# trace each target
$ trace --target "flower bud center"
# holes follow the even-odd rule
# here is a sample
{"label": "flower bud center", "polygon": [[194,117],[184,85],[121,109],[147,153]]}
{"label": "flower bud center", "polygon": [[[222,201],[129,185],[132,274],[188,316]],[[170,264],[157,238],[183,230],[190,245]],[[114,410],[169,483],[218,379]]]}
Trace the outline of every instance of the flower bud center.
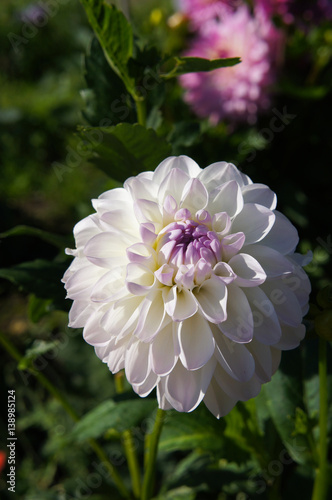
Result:
{"label": "flower bud center", "polygon": [[208,226],[190,219],[170,223],[163,231],[163,235],[159,242],[157,251],[160,251],[168,264],[178,267],[182,265],[195,264],[202,258],[213,266],[221,259],[221,245],[218,237],[215,232],[211,231]]}

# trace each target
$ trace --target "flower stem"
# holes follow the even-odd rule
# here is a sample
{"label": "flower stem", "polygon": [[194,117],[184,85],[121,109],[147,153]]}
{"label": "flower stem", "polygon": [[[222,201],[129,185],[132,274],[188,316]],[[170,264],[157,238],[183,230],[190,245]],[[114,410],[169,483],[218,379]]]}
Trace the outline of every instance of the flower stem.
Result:
{"label": "flower stem", "polygon": [[166,414],[165,411],[158,408],[155,422],[154,427],[151,434],[146,436],[146,456],[145,473],[143,483],[141,500],[150,500],[152,496],[154,484],[155,476],[156,461],[159,441],[160,436]]}
{"label": "flower stem", "polygon": [[[131,430],[127,430],[122,433],[122,442],[124,447],[127,460],[132,483],[132,488],[135,498],[140,498],[141,490],[141,474],[135,445],[132,434]],[[124,392],[124,375],[122,370],[115,375],[115,383],[116,391],[120,394]]]}
{"label": "flower stem", "polygon": [[137,116],[137,120],[140,125],[145,126],[146,124],[146,104],[144,99],[137,99],[135,100],[136,106]]}
{"label": "flower stem", "polygon": [[[78,422],[80,419],[78,415],[74,409],[61,393],[58,388],[51,383],[45,376],[45,375],[31,366],[25,369],[30,372],[60,403],[64,409],[72,419],[74,422]],[[91,447],[102,461],[105,466],[108,470],[118,490],[124,498],[129,499],[130,495],[121,477],[109,460],[106,454],[99,444],[93,439],[89,439],[88,441]],[[0,343],[13,358],[19,363],[22,361],[23,357],[14,345],[8,338],[8,337],[0,332]]]}
{"label": "flower stem", "polygon": [[312,500],[326,500],[328,489],[328,466],[327,459],[328,449],[327,432],[328,410],[328,406],[327,397],[328,393],[327,382],[327,341],[321,338],[319,340],[319,396],[320,400],[319,421],[319,427],[320,431],[318,449],[318,468],[315,479],[312,497]]}

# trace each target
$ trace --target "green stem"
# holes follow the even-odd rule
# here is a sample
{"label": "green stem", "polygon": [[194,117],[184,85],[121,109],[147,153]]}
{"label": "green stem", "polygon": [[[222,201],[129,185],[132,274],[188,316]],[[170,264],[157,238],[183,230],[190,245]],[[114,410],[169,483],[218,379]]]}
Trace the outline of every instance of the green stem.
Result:
{"label": "green stem", "polygon": [[328,410],[327,393],[328,395],[327,380],[327,341],[321,338],[319,340],[319,395],[320,399],[319,422],[319,429],[320,429],[318,450],[319,464],[315,479],[312,497],[312,500],[326,500],[328,489],[328,466],[327,459],[328,449],[327,432]]}
{"label": "green stem", "polygon": [[[122,441],[124,448],[127,460],[132,483],[132,488],[135,498],[140,498],[141,490],[141,474],[135,445],[132,434],[131,430],[127,430],[122,433]],[[124,392],[124,375],[122,371],[115,374],[115,385],[116,391],[120,394]]]}
{"label": "green stem", "polygon": [[[57,388],[46,378],[44,374],[32,367],[27,367],[26,370],[32,374],[60,403],[64,409],[72,419],[74,422],[78,422],[80,419],[78,415],[74,409]],[[129,499],[130,495],[121,477],[109,460],[106,454],[99,444],[94,439],[90,439],[88,442],[97,455],[103,462],[119,491],[124,498]],[[8,337],[0,332],[0,343],[13,358],[19,363],[22,361],[23,357],[14,345],[8,338]]]}
{"label": "green stem", "polygon": [[157,412],[154,427],[151,434],[146,436],[146,444],[147,448],[146,452],[146,456],[145,473],[143,483],[141,500],[150,500],[152,496],[153,492],[155,477],[156,461],[158,449],[159,440],[166,414],[164,410],[158,409]]}
{"label": "green stem", "polygon": [[137,120],[140,125],[145,126],[146,124],[146,104],[144,99],[136,99],[135,102],[136,102]]}

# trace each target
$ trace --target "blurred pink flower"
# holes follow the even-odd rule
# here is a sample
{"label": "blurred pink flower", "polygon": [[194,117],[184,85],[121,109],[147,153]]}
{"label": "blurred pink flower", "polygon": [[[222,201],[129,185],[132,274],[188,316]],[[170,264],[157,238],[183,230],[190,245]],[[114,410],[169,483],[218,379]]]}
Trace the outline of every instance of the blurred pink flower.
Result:
{"label": "blurred pink flower", "polygon": [[256,9],[262,9],[267,16],[271,17],[276,15],[281,17],[284,22],[288,23],[292,22],[293,18],[292,14],[289,11],[290,4],[292,3],[292,0],[255,0],[254,4]]}
{"label": "blurred pink flower", "polygon": [[190,27],[194,29],[198,29],[207,21],[214,19],[220,19],[226,12],[232,12],[241,1],[239,0],[233,0],[229,1],[225,0],[178,0],[177,3],[178,9],[189,19]]}
{"label": "blurred pink flower", "polygon": [[198,116],[203,117],[208,117],[212,123],[216,123],[228,117],[232,122],[245,121],[249,123],[255,123],[258,111],[266,109],[270,106],[270,91],[276,77],[277,62],[282,52],[283,35],[275,26],[263,10],[258,9],[255,18],[251,15],[247,6],[243,5],[234,12],[225,13],[222,22],[215,20],[210,20],[203,25],[185,55],[210,59],[240,56],[242,62],[235,66],[204,73],[192,73],[184,75],[179,79],[186,91],[184,98]]}

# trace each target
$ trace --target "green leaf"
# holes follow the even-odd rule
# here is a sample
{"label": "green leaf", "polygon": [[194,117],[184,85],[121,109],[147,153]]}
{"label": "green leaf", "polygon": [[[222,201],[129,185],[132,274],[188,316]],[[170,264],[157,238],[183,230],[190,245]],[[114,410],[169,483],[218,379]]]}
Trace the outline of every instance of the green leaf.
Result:
{"label": "green leaf", "polygon": [[234,495],[241,491],[246,491],[250,496],[253,492],[253,483],[250,477],[253,470],[253,464],[250,462],[241,466],[231,462],[226,458],[220,459],[220,453],[215,460],[211,454],[194,451],[179,462],[177,462],[176,468],[172,470],[163,482],[163,489],[175,488],[184,485],[191,488],[196,492],[215,493],[213,498],[217,498],[218,494],[222,491]]}
{"label": "green leaf", "polygon": [[24,356],[19,363],[18,369],[25,370],[33,365],[33,362],[40,356],[58,347],[59,343],[58,341],[47,342],[45,341],[36,340],[33,344],[32,347],[27,350]]}
{"label": "green leaf", "polygon": [[192,146],[200,137],[201,129],[200,123],[195,122],[191,121],[182,121],[175,123],[167,139],[172,144],[173,148],[173,154],[183,154],[183,148]]}
{"label": "green leaf", "polygon": [[220,450],[223,446],[223,431],[225,426],[223,421],[218,421],[202,406],[195,410],[195,418],[190,414],[186,414],[168,411],[165,423],[161,434],[159,448],[162,451],[169,452],[183,450],[191,450],[198,447],[207,450]]}
{"label": "green leaf", "polygon": [[88,19],[103,49],[106,58],[112,69],[121,79],[124,83],[129,93],[136,98],[135,83],[134,79],[129,76],[127,64],[133,53],[133,35],[131,26],[122,12],[108,2],[99,0],[81,0],[83,6],[87,14]]}
{"label": "green leaf", "polygon": [[79,442],[92,438],[97,438],[103,435],[112,428],[119,433],[138,425],[142,420],[150,415],[156,407],[156,401],[153,399],[131,399],[117,402],[113,400],[109,400],[104,402],[86,414],[75,426],[72,433],[72,438]]}
{"label": "green leaf", "polygon": [[231,446],[237,445],[241,449],[247,452],[261,463],[267,458],[265,441],[257,418],[256,407],[254,399],[252,399],[246,402],[238,402],[229,414],[224,417],[226,424],[226,428],[224,433],[225,437],[229,439]]}
{"label": "green leaf", "polygon": [[157,497],[158,499],[159,500],[195,500],[196,496],[196,492],[195,489],[190,488],[186,486],[181,486],[181,487],[174,489],[173,489],[162,495]]}
{"label": "green leaf", "polygon": [[167,487],[174,487],[182,484],[186,484],[188,479],[192,474],[201,475],[203,471],[207,469],[213,462],[211,454],[207,453],[202,453],[195,451],[185,457],[182,461],[178,462],[175,470],[173,470],[169,477],[166,481]]}
{"label": "green leaf", "polygon": [[115,127],[95,128],[81,127],[80,134],[84,139],[84,134],[94,131],[100,136],[99,140],[94,142],[94,154],[91,160],[102,170],[111,177],[122,182],[129,177],[143,171],[150,170],[154,170],[160,162],[170,155],[171,151],[171,146],[162,138],[158,137],[154,130],[145,128],[137,124],[133,125],[126,123],[121,123]]}
{"label": "green leaf", "polygon": [[10,268],[4,268],[0,269],[0,277],[8,280],[19,287],[23,291],[34,294],[38,297],[45,299],[52,299],[54,307],[63,310],[68,310],[70,304],[69,301],[65,301],[65,291],[61,279],[68,266],[68,262],[54,262],[38,259],[37,260],[19,264]]}
{"label": "green leaf", "polygon": [[[264,393],[266,397],[268,407],[273,421],[283,442],[292,458],[298,463],[312,465],[314,461],[312,450],[312,440],[310,432],[306,434],[301,433],[303,426],[303,414],[306,410],[303,400],[302,373],[301,353],[299,349],[291,352],[287,351],[283,353],[282,361],[280,367],[269,383],[263,386]],[[299,419],[300,414],[302,416],[301,423]]]}
{"label": "green leaf", "polygon": [[209,60],[207,59],[195,57],[182,57],[176,56],[170,58],[164,62],[165,70],[159,74],[162,78],[167,79],[173,78],[187,73],[200,72],[205,72],[210,71],[221,68],[233,66],[241,62],[241,59],[239,57]]}
{"label": "green leaf", "polygon": [[80,93],[85,101],[85,108],[82,114],[92,126],[111,126],[124,121],[132,123],[136,123],[136,114],[133,101],[128,93],[124,84],[120,78],[111,68],[105,56],[98,39],[94,36],[89,50],[85,57],[85,77],[88,87]]}
{"label": "green leaf", "polygon": [[8,237],[26,235],[31,236],[35,236],[46,242],[51,244],[61,249],[62,249],[73,244],[72,238],[68,238],[63,236],[54,234],[37,228],[23,225],[20,225],[0,234],[0,238],[6,238]]}
{"label": "green leaf", "polygon": [[44,299],[37,297],[33,294],[29,294],[28,312],[29,318],[33,323],[37,323],[41,318],[50,312],[52,301],[52,299]]}

